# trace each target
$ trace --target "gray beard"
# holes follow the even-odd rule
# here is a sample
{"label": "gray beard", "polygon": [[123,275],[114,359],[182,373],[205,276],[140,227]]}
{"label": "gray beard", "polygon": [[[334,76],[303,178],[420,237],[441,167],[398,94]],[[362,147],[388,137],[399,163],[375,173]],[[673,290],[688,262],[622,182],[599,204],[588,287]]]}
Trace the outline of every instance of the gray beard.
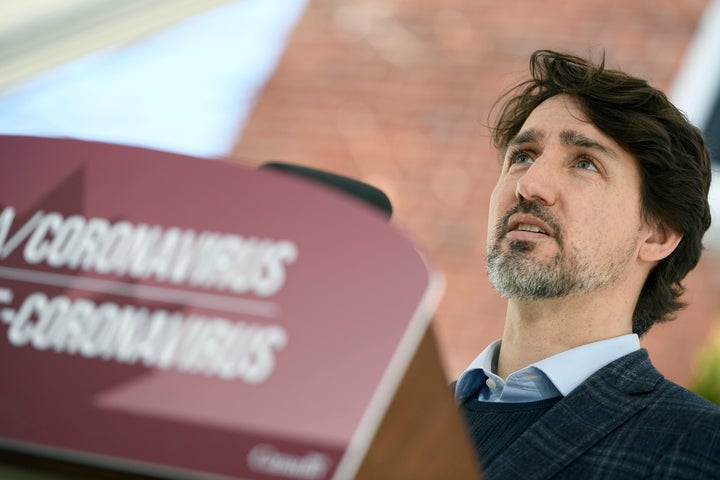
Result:
{"label": "gray beard", "polygon": [[515,241],[510,242],[508,251],[503,253],[499,244],[495,243],[489,250],[487,260],[487,268],[489,279],[498,292],[505,297],[520,300],[533,300],[559,298],[574,294],[587,293],[609,283],[608,275],[603,275],[578,260],[577,256],[567,257],[562,251],[548,261],[539,261],[529,256],[535,245],[529,242]]}
{"label": "gray beard", "polygon": [[[546,213],[544,208],[533,202],[527,202],[518,205],[499,220],[495,230],[496,236],[488,251],[487,260],[487,270],[490,281],[496,290],[505,297],[518,300],[532,300],[551,299],[592,292],[617,281],[625,267],[631,260],[633,252],[631,244],[622,257],[607,261],[603,264],[592,264],[583,260],[577,251],[569,252],[565,249],[561,226]],[[531,212],[552,226],[560,252],[552,258],[544,261],[532,258],[531,254],[535,247],[534,242],[513,240],[508,242],[507,251],[503,251],[502,244],[506,234],[506,228],[509,217],[518,211]]]}

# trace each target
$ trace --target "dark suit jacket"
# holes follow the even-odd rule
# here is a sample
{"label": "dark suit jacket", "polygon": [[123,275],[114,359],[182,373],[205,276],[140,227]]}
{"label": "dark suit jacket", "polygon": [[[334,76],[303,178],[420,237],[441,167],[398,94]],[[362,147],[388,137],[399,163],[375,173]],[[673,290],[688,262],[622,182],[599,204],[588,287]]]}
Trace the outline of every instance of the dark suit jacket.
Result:
{"label": "dark suit jacket", "polygon": [[486,479],[520,479],[525,480],[558,478],[569,479],[720,479],[720,408],[695,394],[665,379],[653,366],[645,350],[640,350],[613,362],[594,374],[553,407],[506,448],[484,469]]}

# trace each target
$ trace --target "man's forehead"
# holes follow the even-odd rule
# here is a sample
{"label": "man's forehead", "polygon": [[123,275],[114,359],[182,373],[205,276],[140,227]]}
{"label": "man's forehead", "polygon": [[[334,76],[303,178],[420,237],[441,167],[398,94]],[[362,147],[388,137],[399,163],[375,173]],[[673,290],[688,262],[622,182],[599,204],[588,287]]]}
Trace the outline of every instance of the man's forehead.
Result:
{"label": "man's forehead", "polygon": [[593,131],[600,132],[590,120],[581,103],[575,98],[567,94],[559,94],[546,99],[532,109],[523,122],[513,140],[519,136],[535,135],[531,140],[539,140],[549,131],[553,131],[558,128],[582,131],[590,135]]}

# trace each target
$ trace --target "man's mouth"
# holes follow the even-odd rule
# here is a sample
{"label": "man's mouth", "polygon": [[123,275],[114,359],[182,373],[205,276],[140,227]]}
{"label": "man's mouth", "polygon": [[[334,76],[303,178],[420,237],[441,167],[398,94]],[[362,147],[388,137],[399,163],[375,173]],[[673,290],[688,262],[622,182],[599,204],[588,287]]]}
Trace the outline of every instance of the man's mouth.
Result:
{"label": "man's mouth", "polygon": [[553,239],[562,249],[563,245],[563,239],[562,230],[559,222],[549,213],[547,208],[537,203],[523,200],[505,214],[497,223],[497,235],[496,240],[498,244],[506,237],[510,240],[535,241],[540,241],[544,238],[548,238]]}
{"label": "man's mouth", "polygon": [[516,228],[516,230],[537,233],[547,234],[544,230],[539,227],[540,226],[535,225],[520,223]]}
{"label": "man's mouth", "polygon": [[506,229],[506,233],[517,232],[525,232],[535,234],[539,234],[551,237],[554,237],[554,232],[548,224],[535,216],[523,213],[518,213],[509,217]]}

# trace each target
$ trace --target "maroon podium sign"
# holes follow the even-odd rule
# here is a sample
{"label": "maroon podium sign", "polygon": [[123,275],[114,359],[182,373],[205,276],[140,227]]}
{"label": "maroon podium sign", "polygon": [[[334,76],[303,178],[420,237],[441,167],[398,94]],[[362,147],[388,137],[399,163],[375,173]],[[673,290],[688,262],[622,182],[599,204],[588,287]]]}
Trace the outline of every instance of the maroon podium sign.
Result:
{"label": "maroon podium sign", "polygon": [[0,448],[176,478],[288,478],[303,479],[350,478],[355,474],[397,386],[424,333],[439,292],[425,263],[408,240],[369,207],[321,187],[276,173],[251,169],[229,162],[204,160],[138,148],[74,140],[0,136]]}

